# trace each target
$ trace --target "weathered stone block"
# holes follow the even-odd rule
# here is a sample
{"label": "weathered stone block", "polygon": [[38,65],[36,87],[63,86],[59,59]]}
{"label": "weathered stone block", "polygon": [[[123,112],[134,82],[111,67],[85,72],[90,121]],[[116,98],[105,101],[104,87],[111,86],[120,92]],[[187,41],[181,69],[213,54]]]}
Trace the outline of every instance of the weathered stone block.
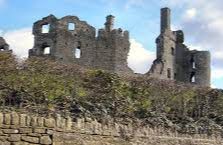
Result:
{"label": "weathered stone block", "polygon": [[3,125],[4,117],[2,113],[0,113],[0,127]]}
{"label": "weathered stone block", "polygon": [[14,111],[11,115],[11,124],[14,125],[19,125],[19,115],[15,112]]}
{"label": "weathered stone block", "polygon": [[72,118],[71,117],[67,117],[66,122],[66,128],[67,130],[71,130],[72,128]]}
{"label": "weathered stone block", "polygon": [[56,127],[61,128],[62,125],[60,124],[62,123],[61,120],[62,118],[60,114],[57,114],[56,117]]}
{"label": "weathered stone block", "polygon": [[21,134],[32,133],[32,128],[20,128],[19,131]]}
{"label": "weathered stone block", "polygon": [[3,129],[3,133],[8,134],[15,134],[19,133],[19,130],[17,129]]}
{"label": "weathered stone block", "polygon": [[41,137],[41,134],[37,133],[29,133],[26,135],[33,137]]}
{"label": "weathered stone block", "polygon": [[26,116],[26,126],[30,126],[31,122],[31,117],[30,116]]}
{"label": "weathered stone block", "polygon": [[31,118],[31,124],[29,125],[33,126],[37,126],[37,117],[33,116]]}
{"label": "weathered stone block", "polygon": [[0,137],[0,141],[4,141],[3,142],[7,140],[8,138],[9,137],[5,135],[1,135]]}
{"label": "weathered stone block", "polygon": [[39,143],[39,137],[23,136],[22,137],[21,139],[24,141],[31,143]]}
{"label": "weathered stone block", "polygon": [[27,142],[19,141],[21,142],[14,142],[10,144],[12,145],[31,145]]}
{"label": "weathered stone block", "polygon": [[55,120],[52,118],[48,118],[50,119],[44,119],[44,123],[45,127],[54,128],[55,126]]}
{"label": "weathered stone block", "polygon": [[11,114],[4,114],[4,124],[9,125],[11,124]]}
{"label": "weathered stone block", "polygon": [[11,143],[6,141],[4,142],[0,142],[0,145],[11,145]]}
{"label": "weathered stone block", "polygon": [[54,134],[54,131],[49,129],[47,129],[47,134],[52,135]]}
{"label": "weathered stone block", "polygon": [[13,142],[17,142],[21,140],[21,135],[19,134],[11,134],[8,139],[8,141]]}
{"label": "weathered stone block", "polygon": [[52,144],[52,141],[50,137],[48,136],[42,136],[40,139],[40,143],[44,145],[47,145]]}
{"label": "weathered stone block", "polygon": [[39,127],[43,127],[44,125],[44,118],[42,117],[38,117],[37,120],[37,124]]}
{"label": "weathered stone block", "polygon": [[20,125],[21,127],[25,127],[27,125],[26,122],[26,114],[20,114]]}
{"label": "weathered stone block", "polygon": [[32,132],[36,133],[40,133],[41,134],[46,133],[46,129],[42,128],[34,128],[34,131]]}

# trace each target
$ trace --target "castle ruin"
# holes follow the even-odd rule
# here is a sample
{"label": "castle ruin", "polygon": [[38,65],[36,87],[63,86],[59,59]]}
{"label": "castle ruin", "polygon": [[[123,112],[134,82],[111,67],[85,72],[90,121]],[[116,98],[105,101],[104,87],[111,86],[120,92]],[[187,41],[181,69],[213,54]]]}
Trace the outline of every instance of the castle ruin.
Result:
{"label": "castle ruin", "polygon": [[[75,16],[66,16],[60,19],[56,18],[53,14],[34,23],[33,30],[34,39],[35,39],[33,48],[29,50],[29,57],[36,56],[51,57],[57,60],[60,60],[66,63],[75,63],[86,67],[106,70],[112,72],[124,74],[130,74],[134,75],[133,71],[128,67],[127,60],[130,48],[129,35],[129,31],[124,31],[120,28],[118,29],[114,29],[114,16],[110,15],[106,17],[105,27],[98,30],[98,34],[96,37],[96,29],[88,24],[84,21],[79,20],[79,18]],[[196,84],[202,86],[210,86],[210,51],[204,51],[190,50],[184,43],[184,34],[182,30],[174,31],[171,30],[171,10],[168,8],[161,8],[161,25],[160,34],[156,40],[157,48],[157,57],[154,61],[150,70],[144,76],[167,80],[174,80],[180,82]],[[0,37],[0,50],[9,51],[9,46],[2,37]]]}
{"label": "castle ruin", "polygon": [[[120,73],[133,73],[133,71],[128,67],[127,63],[127,59],[130,47],[129,36],[129,31],[124,31],[120,28],[118,29],[114,29],[114,16],[110,15],[106,18],[105,28],[98,31],[98,36],[96,36],[96,32],[95,28],[91,26],[84,21],[80,21],[78,17],[74,16],[67,16],[59,19],[52,15],[46,17],[41,20],[34,23],[33,29],[33,33],[35,40],[33,49],[30,49],[29,56],[50,56],[58,60],[74,63],[91,68],[101,69],[106,70],[113,72]],[[48,47],[48,53],[44,53]],[[44,30],[47,25],[48,31]]]}
{"label": "castle ruin", "polygon": [[171,10],[168,8],[161,8],[161,33],[156,40],[157,48],[157,57],[152,66],[150,70],[147,74],[148,75],[155,78],[170,80],[174,80],[182,82],[189,83],[197,84],[203,86],[210,86],[210,51],[204,51],[190,50],[184,43],[184,34],[182,30],[174,31],[171,30]]}

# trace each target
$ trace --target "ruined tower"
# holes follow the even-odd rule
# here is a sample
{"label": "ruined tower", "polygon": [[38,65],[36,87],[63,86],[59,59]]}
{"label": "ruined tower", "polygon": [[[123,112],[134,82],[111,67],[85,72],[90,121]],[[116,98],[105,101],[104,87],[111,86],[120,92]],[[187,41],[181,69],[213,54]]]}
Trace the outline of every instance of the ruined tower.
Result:
{"label": "ruined tower", "polygon": [[96,50],[95,67],[98,68],[102,68],[102,69],[116,72],[120,72],[133,73],[133,71],[128,67],[127,60],[128,55],[130,48],[129,36],[129,32],[127,31],[123,31],[121,28],[117,29],[113,29],[114,25],[114,21],[115,17],[111,15],[108,15],[106,19],[105,28],[99,30],[97,39],[96,44]]}
{"label": "ruined tower", "polygon": [[174,31],[171,30],[171,10],[168,8],[161,8],[161,26],[160,31],[161,33],[156,40],[157,48],[157,57],[152,66],[150,71],[146,74],[152,77],[161,79],[181,81],[181,82],[197,84],[203,86],[210,86],[210,52],[206,51],[202,51],[190,50],[184,43],[184,34],[182,30]]}
{"label": "ruined tower", "polygon": [[35,39],[33,48],[29,50],[29,57],[35,56],[50,57],[60,60],[67,63],[75,63],[86,67],[100,69],[118,73],[133,73],[131,69],[127,65],[127,58],[130,47],[129,39],[129,35],[127,31],[123,31],[120,29],[114,29],[114,16],[110,15],[106,17],[105,28],[99,30],[97,38],[96,35],[96,29],[88,24],[84,21],[79,20],[79,18],[75,16],[66,16],[60,19],[59,19],[52,15],[48,16],[34,23],[33,30],[34,37]]}

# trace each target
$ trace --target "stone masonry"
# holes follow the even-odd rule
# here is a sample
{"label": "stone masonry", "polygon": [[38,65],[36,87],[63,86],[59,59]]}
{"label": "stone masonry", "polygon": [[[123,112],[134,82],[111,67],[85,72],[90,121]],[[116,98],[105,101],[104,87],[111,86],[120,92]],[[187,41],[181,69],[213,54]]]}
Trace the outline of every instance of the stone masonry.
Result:
{"label": "stone masonry", "polygon": [[[114,16],[110,15],[106,18],[105,28],[98,31],[98,36],[96,36],[96,32],[95,28],[91,26],[84,21],[80,21],[78,17],[74,16],[67,16],[59,19],[52,15],[50,15],[41,20],[34,23],[33,29],[33,33],[35,38],[34,47],[29,52],[29,56],[50,56],[58,60],[61,60],[65,62],[77,63],[77,64],[91,68],[101,69],[106,70],[113,72],[120,73],[133,73],[133,71],[128,67],[127,62],[128,53],[130,48],[129,37],[128,31],[124,31],[120,28],[118,29],[114,29]],[[48,52],[45,51],[49,48]]]}
{"label": "stone masonry", "polygon": [[30,115],[22,113],[12,112],[6,112],[4,113],[0,112],[0,145],[174,145],[215,145],[223,145],[222,141],[220,136],[209,136],[200,134],[188,135],[181,135],[176,132],[172,132],[161,128],[155,128],[153,129],[145,125],[143,126],[135,126],[134,124],[128,123],[122,124],[113,122],[112,120],[106,123],[100,123],[96,120],[89,118],[77,118],[73,119],[69,117],[63,117],[59,114],[55,114],[55,117],[42,117],[34,114]]}
{"label": "stone masonry", "polygon": [[190,50],[184,43],[184,34],[182,30],[174,31],[171,30],[171,17],[169,8],[162,8],[161,11],[161,33],[156,40],[157,48],[157,57],[152,66],[150,70],[147,74],[148,75],[155,78],[170,80],[174,80],[182,82],[189,83],[197,84],[203,86],[210,86],[210,51],[202,51]]}
{"label": "stone masonry", "polygon": [[[33,33],[35,37],[35,43],[33,49],[30,49],[29,54],[30,57],[35,56],[49,56],[61,61],[74,63],[91,68],[101,69],[122,74],[133,74],[133,71],[128,67],[127,62],[128,53],[130,48],[129,35],[129,31],[124,31],[120,28],[118,29],[114,29],[114,16],[110,15],[106,17],[105,28],[99,30],[97,37],[95,28],[91,26],[84,21],[80,21],[78,17],[74,16],[67,16],[59,19],[52,15],[48,16],[34,23],[33,29]],[[156,40],[157,48],[157,57],[146,76],[157,78],[159,79],[172,80],[204,86],[210,86],[210,51],[204,51],[190,50],[184,43],[184,34],[182,30],[174,31],[171,30],[171,13],[169,8],[161,8],[161,33]],[[44,32],[46,26],[48,27],[48,31]],[[48,52],[44,52],[48,48]]]}

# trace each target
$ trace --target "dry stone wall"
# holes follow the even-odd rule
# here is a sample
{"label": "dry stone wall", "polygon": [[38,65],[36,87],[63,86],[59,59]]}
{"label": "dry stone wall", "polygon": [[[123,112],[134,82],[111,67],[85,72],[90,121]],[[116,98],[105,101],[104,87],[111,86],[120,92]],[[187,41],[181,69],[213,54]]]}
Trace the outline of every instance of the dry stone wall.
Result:
{"label": "dry stone wall", "polygon": [[112,122],[102,124],[95,120],[89,118],[79,119],[72,119],[69,117],[64,118],[57,114],[56,117],[42,117],[35,115],[30,115],[14,112],[9,113],[0,113],[0,145],[34,145],[38,144],[45,145],[219,145],[223,144],[220,138],[215,136],[211,137],[204,136],[198,135],[191,136],[185,135],[179,135],[166,130],[158,129],[152,129],[146,126],[139,127],[135,127],[131,124],[127,124],[125,125]]}

